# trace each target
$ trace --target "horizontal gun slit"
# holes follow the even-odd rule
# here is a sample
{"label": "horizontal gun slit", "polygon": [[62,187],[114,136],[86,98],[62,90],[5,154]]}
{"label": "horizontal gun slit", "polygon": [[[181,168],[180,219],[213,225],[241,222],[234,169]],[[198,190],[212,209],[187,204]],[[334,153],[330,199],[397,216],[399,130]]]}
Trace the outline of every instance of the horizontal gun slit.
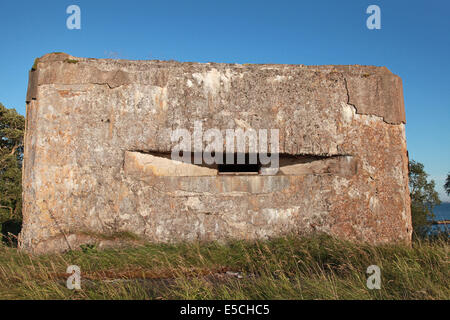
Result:
{"label": "horizontal gun slit", "polygon": [[[127,151],[126,153],[124,165],[127,172],[131,172],[159,176],[188,176],[245,175],[295,175],[318,174],[335,174],[348,176],[355,174],[357,168],[355,159],[351,156],[347,155],[332,155],[328,156],[318,155],[302,155],[278,154],[278,166],[274,168],[271,163],[264,165],[260,154],[252,153],[221,153],[212,155],[215,159],[219,159],[222,163],[207,164],[203,160],[202,154],[190,152],[183,160],[190,159],[190,161],[171,160],[172,154],[169,152],[137,151]],[[194,159],[202,159],[202,164],[195,163]],[[271,154],[267,156],[271,159],[274,159]]]}

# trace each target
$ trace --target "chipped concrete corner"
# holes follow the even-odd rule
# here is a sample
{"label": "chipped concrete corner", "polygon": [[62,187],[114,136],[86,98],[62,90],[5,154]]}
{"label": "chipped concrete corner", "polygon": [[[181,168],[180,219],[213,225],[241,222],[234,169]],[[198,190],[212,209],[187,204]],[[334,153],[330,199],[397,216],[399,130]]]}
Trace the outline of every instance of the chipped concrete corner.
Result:
{"label": "chipped concrete corner", "polygon": [[[63,53],[52,53],[38,59],[31,72],[28,90],[23,179],[23,229],[19,238],[20,247],[35,254],[78,248],[81,244],[118,245],[123,241],[100,236],[128,233],[148,242],[174,242],[196,240],[261,239],[289,234],[305,234],[323,232],[346,239],[373,243],[411,242],[411,222],[402,80],[383,67],[356,66],[250,65],[148,61],[102,60],[73,57]],[[193,131],[194,121],[201,121],[204,128],[233,129],[279,129],[280,169],[275,175],[221,175],[216,168],[175,162],[166,156],[173,147],[168,131],[179,128]]]}

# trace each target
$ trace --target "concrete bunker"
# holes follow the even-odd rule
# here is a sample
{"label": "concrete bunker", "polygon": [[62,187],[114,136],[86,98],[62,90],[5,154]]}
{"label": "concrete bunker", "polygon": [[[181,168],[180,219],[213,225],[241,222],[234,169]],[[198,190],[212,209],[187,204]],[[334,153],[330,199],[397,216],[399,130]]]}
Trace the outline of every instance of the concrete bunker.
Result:
{"label": "concrete bunker", "polygon": [[[23,228],[19,238],[20,248],[37,253],[73,249],[84,243],[96,243],[100,246],[120,245],[123,241],[110,236],[126,232],[142,240],[156,242],[201,241],[237,239],[263,239],[289,234],[326,233],[351,240],[375,243],[410,241],[411,231],[403,93],[401,79],[383,67],[359,66],[252,65],[97,59],[80,58],[61,53],[45,55],[37,60],[31,72],[28,90],[23,177]],[[278,158],[277,170],[261,161],[263,153],[249,148],[232,152],[225,148],[214,149],[214,156],[237,159],[234,164],[195,162],[195,152],[206,152],[206,144],[196,144],[196,122],[205,129],[223,133],[227,130],[278,130],[278,150],[267,150],[267,155]],[[174,144],[170,133],[179,129],[195,138],[186,150],[188,162],[173,158]],[[244,163],[236,163],[240,156]],[[255,157],[257,163],[249,163]]]}

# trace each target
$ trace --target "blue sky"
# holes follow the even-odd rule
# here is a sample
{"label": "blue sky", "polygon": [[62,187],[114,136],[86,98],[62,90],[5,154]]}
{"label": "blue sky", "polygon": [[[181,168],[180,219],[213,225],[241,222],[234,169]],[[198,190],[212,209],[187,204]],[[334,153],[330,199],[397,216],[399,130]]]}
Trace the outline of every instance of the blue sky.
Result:
{"label": "blue sky", "polygon": [[[21,114],[25,113],[25,99],[29,70],[35,58],[50,52],[65,52],[75,56],[99,58],[150,59],[209,62],[250,63],[281,63],[315,65],[326,64],[354,64],[384,66],[403,78],[407,122],[406,129],[410,158],[423,163],[427,172],[435,180],[442,199],[449,201],[443,190],[444,179],[450,168],[450,0],[414,1],[410,0],[368,1],[361,0],[267,1],[219,1],[209,0],[171,1],[141,0],[116,1],[112,0],[67,1],[63,0],[45,1],[2,0],[0,4],[0,102],[10,108],[16,108]],[[81,30],[68,30],[66,26],[66,7],[76,3],[81,9]],[[381,9],[381,30],[366,29],[366,7],[376,3]]]}

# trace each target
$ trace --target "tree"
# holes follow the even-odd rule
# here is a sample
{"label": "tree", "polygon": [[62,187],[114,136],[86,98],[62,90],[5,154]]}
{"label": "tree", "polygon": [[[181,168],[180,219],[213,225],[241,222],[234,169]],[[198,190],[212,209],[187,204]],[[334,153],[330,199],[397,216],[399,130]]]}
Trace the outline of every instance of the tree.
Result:
{"label": "tree", "polygon": [[434,218],[433,208],[441,203],[438,194],[435,190],[435,184],[434,180],[428,181],[428,174],[425,172],[423,164],[412,160],[409,163],[409,183],[411,199],[411,208],[412,220],[414,235],[420,237],[426,236],[431,224],[429,220]]}
{"label": "tree", "polygon": [[450,195],[450,172],[447,176],[446,182],[444,186],[444,187],[446,191],[447,195]]}
{"label": "tree", "polygon": [[0,224],[9,221],[15,221],[20,222],[22,218],[22,187],[21,178],[22,174],[23,144],[23,139],[25,123],[24,117],[20,115],[13,109],[8,109],[0,103]]}

